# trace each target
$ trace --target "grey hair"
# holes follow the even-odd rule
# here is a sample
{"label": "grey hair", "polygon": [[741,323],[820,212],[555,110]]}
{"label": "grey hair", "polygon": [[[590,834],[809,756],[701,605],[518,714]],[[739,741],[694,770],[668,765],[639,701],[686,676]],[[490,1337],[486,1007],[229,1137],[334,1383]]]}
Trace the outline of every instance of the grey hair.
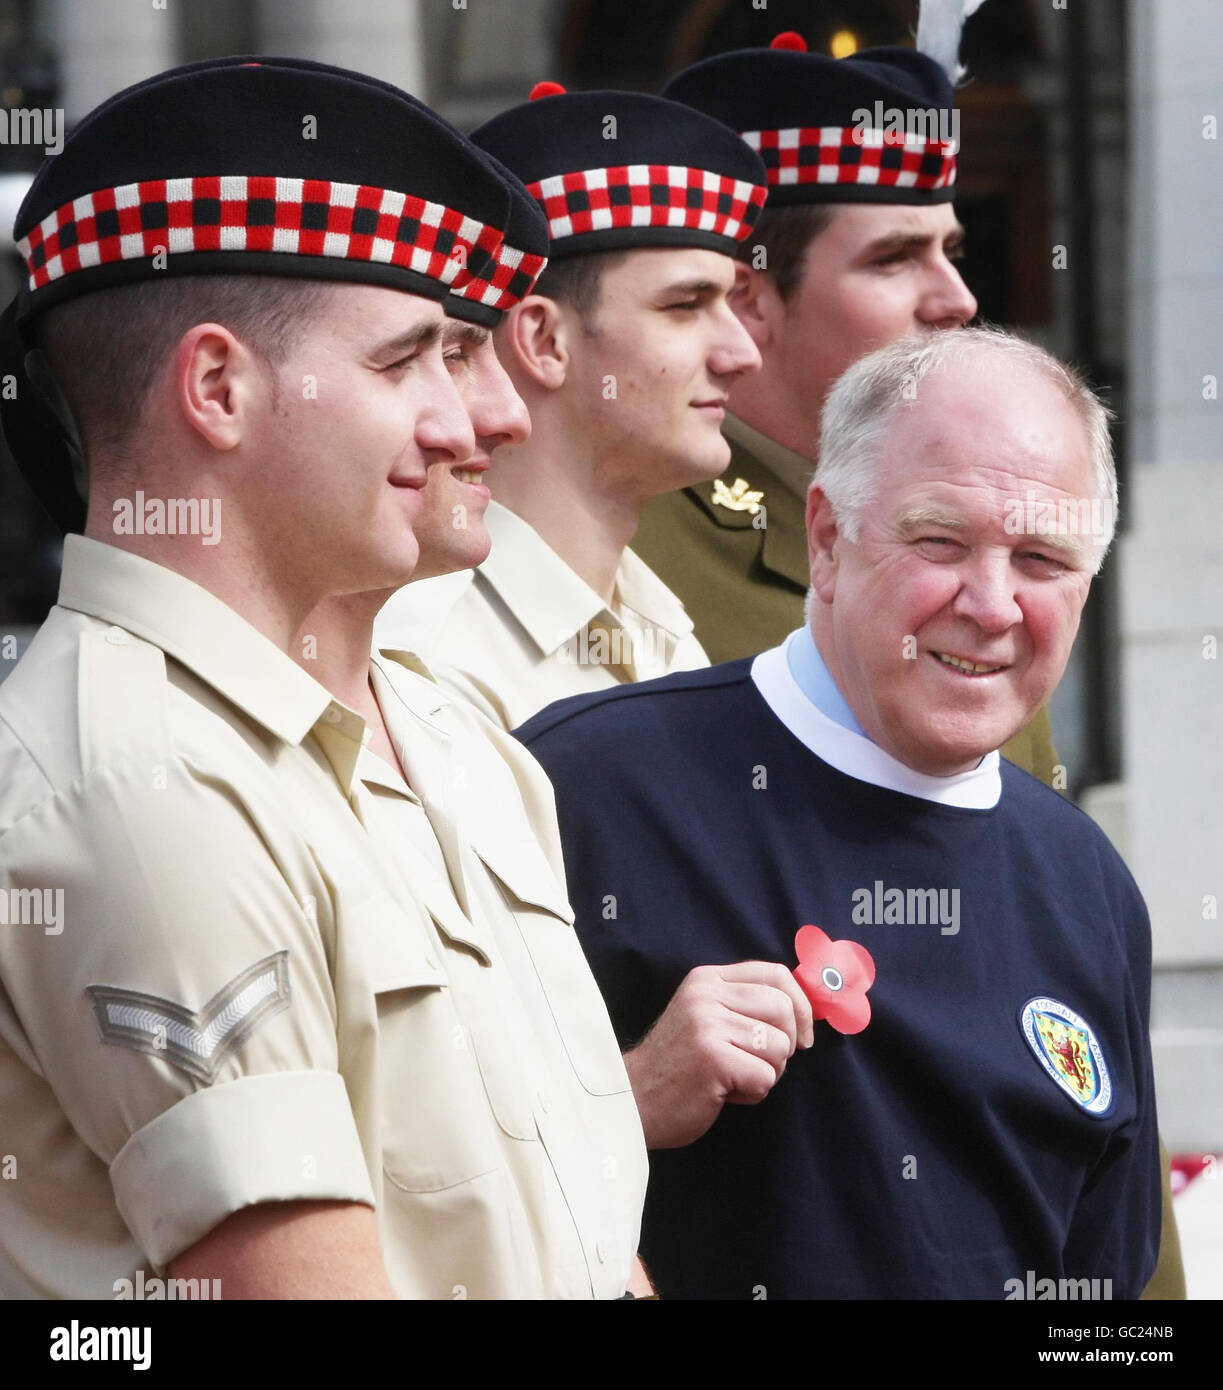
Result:
{"label": "grey hair", "polygon": [[822,488],[844,535],[850,542],[858,539],[864,510],[876,495],[876,469],[884,439],[900,408],[916,399],[916,389],[931,372],[989,352],[1034,371],[1059,388],[1077,410],[1088,433],[1096,496],[1106,514],[1093,534],[1097,573],[1114,535],[1118,508],[1117,480],[1109,427],[1112,416],[1078,371],[1035,344],[993,326],[979,326],[902,338],[860,359],[839,378],[828,395],[822,412],[820,453],[812,485]]}

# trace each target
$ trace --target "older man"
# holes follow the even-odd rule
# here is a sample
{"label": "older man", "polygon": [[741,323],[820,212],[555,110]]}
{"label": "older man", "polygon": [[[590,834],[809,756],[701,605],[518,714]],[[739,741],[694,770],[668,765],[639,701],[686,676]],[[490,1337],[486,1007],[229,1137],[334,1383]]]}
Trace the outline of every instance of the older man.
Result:
{"label": "older man", "polygon": [[[642,1249],[664,1296],[1014,1298],[1044,1279],[1098,1279],[1101,1296],[1137,1298],[1154,1267],[1159,1234],[1159,1178],[1148,1030],[1149,926],[1141,896],[1121,861],[1091,820],[996,752],[1050,695],[1065,667],[1093,574],[1110,539],[1116,492],[1104,410],[1076,376],[1041,350],[993,330],[899,341],[856,363],[830,394],[819,467],[809,494],[810,622],[762,656],[553,707],[521,732],[554,781],[578,926],[623,1044],[647,1132],[654,1154]],[[817,1022],[814,1044],[799,1052],[803,1021],[777,989],[772,1025],[743,1030],[737,1050],[705,1042],[726,998],[718,970],[746,955],[793,964],[796,932],[807,925],[866,949],[876,972],[851,979],[846,946],[816,955],[812,997],[838,1026]],[[752,1098],[751,1065],[761,1106],[722,1108]]]}

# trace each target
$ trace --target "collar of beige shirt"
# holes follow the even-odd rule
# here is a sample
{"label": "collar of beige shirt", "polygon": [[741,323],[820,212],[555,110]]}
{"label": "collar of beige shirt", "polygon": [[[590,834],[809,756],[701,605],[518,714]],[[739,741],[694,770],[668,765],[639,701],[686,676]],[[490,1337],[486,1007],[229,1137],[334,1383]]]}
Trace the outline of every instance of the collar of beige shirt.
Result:
{"label": "collar of beige shirt", "polygon": [[544,655],[551,655],[600,616],[661,629],[678,642],[691,633],[694,626],[680,601],[630,548],[624,551],[616,577],[616,602],[621,611],[610,612],[599,595],[559,556],[527,522],[503,506],[491,501],[484,518],[492,540],[492,551],[478,571],[504,601]]}
{"label": "collar of beige shirt", "polygon": [[805,502],[808,488],[814,473],[814,461],[780,444],[751,426],[738,417],[728,412],[723,425],[723,432],[727,439],[761,460],[794,495]]}
{"label": "collar of beige shirt", "polygon": [[97,618],[156,645],[285,742],[298,745],[333,702],[329,693],[279,648],[215,595],[182,575],[143,557],[74,533],[66,537],[58,605]]}

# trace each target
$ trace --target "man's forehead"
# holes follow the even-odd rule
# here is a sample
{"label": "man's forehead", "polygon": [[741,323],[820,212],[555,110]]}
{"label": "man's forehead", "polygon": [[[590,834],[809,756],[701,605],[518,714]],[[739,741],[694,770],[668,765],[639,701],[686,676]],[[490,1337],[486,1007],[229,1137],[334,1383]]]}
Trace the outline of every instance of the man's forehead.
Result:
{"label": "man's forehead", "polygon": [[1002,470],[966,468],[945,478],[903,480],[884,495],[878,516],[882,525],[901,539],[916,539],[926,532],[949,533],[973,542],[983,540],[1020,546],[1037,540],[1043,548],[1057,551],[1071,565],[1087,557],[1090,538],[1105,531],[1107,523],[1091,490],[1068,491],[1032,478],[1017,477]]}
{"label": "man's forehead", "polygon": [[924,206],[877,204],[836,204],[833,222],[842,235],[863,244],[890,236],[946,237],[951,234],[961,234],[963,230],[951,203]]}
{"label": "man's forehead", "polygon": [[378,286],[341,283],[330,287],[332,298],[328,305],[326,322],[344,335],[357,339],[380,338],[411,332],[424,325],[436,325],[439,329],[446,321],[442,302],[397,289]]}
{"label": "man's forehead", "polygon": [[631,250],[609,273],[608,279],[620,288],[651,293],[673,286],[710,284],[728,290],[734,281],[735,261],[730,256],[707,249],[687,247],[663,247]]}

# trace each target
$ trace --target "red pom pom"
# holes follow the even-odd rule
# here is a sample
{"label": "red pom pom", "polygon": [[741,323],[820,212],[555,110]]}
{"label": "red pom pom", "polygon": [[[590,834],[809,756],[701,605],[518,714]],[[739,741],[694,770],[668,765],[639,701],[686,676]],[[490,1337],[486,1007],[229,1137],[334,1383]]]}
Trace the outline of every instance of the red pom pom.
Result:
{"label": "red pom pom", "polygon": [[546,97],[566,94],[566,88],[561,84],[551,81],[541,81],[534,86],[529,95],[529,100],[534,101]]}
{"label": "red pom pom", "polygon": [[770,45],[770,49],[802,52],[808,51],[808,46],[803,36],[795,31],[785,31],[775,36]]}

